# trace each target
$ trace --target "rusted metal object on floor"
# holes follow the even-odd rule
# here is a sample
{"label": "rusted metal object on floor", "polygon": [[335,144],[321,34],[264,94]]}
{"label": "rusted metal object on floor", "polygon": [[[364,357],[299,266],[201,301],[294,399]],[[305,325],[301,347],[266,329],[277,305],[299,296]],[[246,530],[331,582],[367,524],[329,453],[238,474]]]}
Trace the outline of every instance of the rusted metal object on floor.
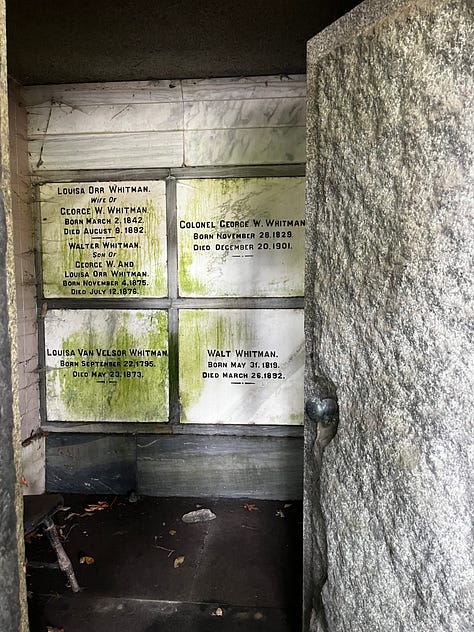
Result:
{"label": "rusted metal object on floor", "polygon": [[24,533],[27,535],[36,529],[41,528],[47,537],[56,554],[59,568],[64,572],[67,577],[70,586],[73,592],[79,592],[80,588],[76,578],[72,564],[59,539],[53,517],[64,505],[64,501],[62,496],[58,494],[44,494],[36,495],[24,496]]}

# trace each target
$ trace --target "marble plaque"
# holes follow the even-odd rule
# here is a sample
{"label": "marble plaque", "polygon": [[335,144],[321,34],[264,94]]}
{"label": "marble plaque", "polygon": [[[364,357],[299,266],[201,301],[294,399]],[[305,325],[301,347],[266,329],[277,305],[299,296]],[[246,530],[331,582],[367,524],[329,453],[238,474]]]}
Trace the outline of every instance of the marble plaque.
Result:
{"label": "marble plaque", "polygon": [[182,408],[182,422],[197,423],[298,425],[303,423],[303,387],[304,351],[303,310],[237,309],[223,310],[180,310],[179,352],[180,358],[180,397]]}
{"label": "marble plaque", "polygon": [[45,317],[46,404],[48,421],[119,421],[164,422],[168,421],[168,324],[166,311],[160,310],[50,310]]}
{"label": "marble plaque", "polygon": [[179,295],[185,297],[282,297],[303,295],[305,186],[304,178],[296,177],[276,178],[236,178],[185,180],[177,182],[177,210],[179,277]]}
{"label": "marble plaque", "polygon": [[91,298],[162,297],[167,295],[166,195],[164,181],[128,182],[111,182],[79,183],[49,183],[40,187],[42,268],[43,274],[43,293],[46,298]]}

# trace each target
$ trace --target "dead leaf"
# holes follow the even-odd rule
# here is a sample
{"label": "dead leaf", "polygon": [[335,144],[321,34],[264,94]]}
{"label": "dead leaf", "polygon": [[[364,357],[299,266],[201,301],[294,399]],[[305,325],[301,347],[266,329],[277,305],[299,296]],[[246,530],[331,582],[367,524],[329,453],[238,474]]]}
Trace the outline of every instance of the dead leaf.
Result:
{"label": "dead leaf", "polygon": [[169,535],[173,536],[176,535],[177,531],[176,533],[176,530],[172,529],[168,531]]}
{"label": "dead leaf", "polygon": [[284,514],[283,510],[277,510],[277,513],[276,511],[275,516],[281,518],[285,518],[285,514]]}
{"label": "dead leaf", "polygon": [[284,509],[288,508],[292,506],[292,503],[285,503],[284,505]]}
{"label": "dead leaf", "polygon": [[71,532],[75,527],[79,526],[78,523],[74,523],[76,524],[72,524],[66,534],[62,533],[62,537],[64,542],[66,542]]}
{"label": "dead leaf", "polygon": [[109,503],[106,501],[98,501],[98,503],[96,504],[89,504],[86,508],[85,506],[84,511],[87,513],[92,513],[96,511],[101,511],[109,507]]}
{"label": "dead leaf", "polygon": [[43,533],[38,530],[34,531],[25,536],[25,540],[29,545],[35,539],[41,538],[43,537]]}
{"label": "dead leaf", "polygon": [[82,517],[85,515],[89,515],[87,514],[80,514],[76,512],[71,512],[64,517],[64,521],[66,521],[70,519],[75,516]]}
{"label": "dead leaf", "polygon": [[28,483],[27,479],[23,476],[21,478],[21,482],[23,486],[28,487]]}
{"label": "dead leaf", "polygon": [[60,538],[61,538],[63,534],[63,530],[65,527],[65,525],[57,525],[59,524],[55,525],[56,530]]}
{"label": "dead leaf", "polygon": [[251,512],[252,511],[257,511],[259,510],[257,506],[254,504],[246,504],[243,506],[247,511]]}
{"label": "dead leaf", "polygon": [[177,556],[179,557],[175,558],[173,565],[175,569],[179,567],[183,564],[185,560],[185,556]]}
{"label": "dead leaf", "polygon": [[60,628],[53,626],[49,626],[48,624],[47,628],[47,632],[64,632],[64,628]]}
{"label": "dead leaf", "polygon": [[218,607],[215,612],[215,616],[221,617],[223,616],[223,612],[222,608]]}
{"label": "dead leaf", "polygon": [[95,560],[93,557],[89,556],[82,556],[79,560],[80,563],[83,564],[91,565],[94,564]]}

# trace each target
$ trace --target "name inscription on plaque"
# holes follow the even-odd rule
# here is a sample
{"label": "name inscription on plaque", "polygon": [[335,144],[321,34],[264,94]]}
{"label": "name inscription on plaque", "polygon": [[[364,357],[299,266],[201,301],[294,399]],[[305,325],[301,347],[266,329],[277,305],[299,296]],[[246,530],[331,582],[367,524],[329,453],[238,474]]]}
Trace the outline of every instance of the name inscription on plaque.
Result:
{"label": "name inscription on plaque", "polygon": [[258,297],[303,296],[304,242],[304,179],[295,177],[280,178],[251,178],[191,180],[177,182],[179,290],[181,296],[198,297]]}
{"label": "name inscription on plaque", "polygon": [[302,310],[237,309],[215,310],[181,310],[179,339],[180,359],[180,396],[182,407],[182,421],[193,423],[263,424],[301,424],[303,420],[302,404],[303,396],[304,340]]}
{"label": "name inscription on plaque", "polygon": [[159,310],[49,310],[45,318],[46,402],[48,420],[75,421],[146,421],[165,422],[168,417],[168,349],[167,312]]}
{"label": "name inscription on plaque", "polygon": [[43,292],[45,297],[78,298],[162,297],[167,295],[166,201],[165,194],[165,183],[161,181],[134,182],[69,183],[65,184],[51,183],[40,186]]}
{"label": "name inscription on plaque", "polygon": [[[176,184],[177,217],[176,225],[178,270],[172,294],[182,297],[290,297],[303,295],[304,243],[304,179],[299,177],[263,178],[179,179]],[[89,299],[157,298],[168,297],[166,190],[164,180],[81,183],[51,183],[40,186],[43,296],[47,298]],[[197,309],[179,309],[179,371],[178,380],[182,422],[212,424],[302,424],[304,345],[302,309]],[[140,309],[144,303],[134,303],[139,309],[100,309],[54,309],[47,312],[44,318],[47,421],[126,422],[168,422],[169,412],[168,312],[163,309]]]}

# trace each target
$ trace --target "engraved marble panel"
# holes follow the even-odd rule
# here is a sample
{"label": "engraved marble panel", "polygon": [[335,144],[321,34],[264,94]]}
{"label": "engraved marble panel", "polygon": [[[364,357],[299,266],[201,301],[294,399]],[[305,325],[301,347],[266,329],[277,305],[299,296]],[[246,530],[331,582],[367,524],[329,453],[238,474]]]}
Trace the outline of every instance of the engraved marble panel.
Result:
{"label": "engraved marble panel", "polygon": [[51,183],[40,186],[42,263],[43,293],[45,297],[119,299],[130,297],[162,297],[167,295],[166,203],[164,181],[110,181],[106,182],[72,183]]}
{"label": "engraved marble panel", "polygon": [[167,314],[164,310],[49,310],[45,317],[45,356],[47,421],[117,421],[166,422],[168,415],[168,347]]}
{"label": "engraved marble panel", "polygon": [[178,181],[177,189],[179,292],[181,296],[242,296],[246,297],[273,296],[303,296],[304,246],[304,177],[286,178],[240,178],[189,180]]}
{"label": "engraved marble panel", "polygon": [[193,130],[185,131],[185,161],[188,166],[249,165],[268,164],[289,164],[305,162],[305,127],[275,127],[271,128],[216,130]]}
{"label": "engraved marble panel", "polygon": [[184,113],[185,129],[203,129],[275,127],[305,126],[305,118],[306,99],[301,97],[292,98],[251,99],[220,101],[197,101],[184,103]]}
{"label": "engraved marble panel", "polygon": [[298,425],[303,423],[303,377],[304,357],[303,310],[271,310],[267,309],[245,310],[232,309],[228,310],[180,310],[179,350],[180,358],[180,396],[182,407],[182,423],[265,424]]}

